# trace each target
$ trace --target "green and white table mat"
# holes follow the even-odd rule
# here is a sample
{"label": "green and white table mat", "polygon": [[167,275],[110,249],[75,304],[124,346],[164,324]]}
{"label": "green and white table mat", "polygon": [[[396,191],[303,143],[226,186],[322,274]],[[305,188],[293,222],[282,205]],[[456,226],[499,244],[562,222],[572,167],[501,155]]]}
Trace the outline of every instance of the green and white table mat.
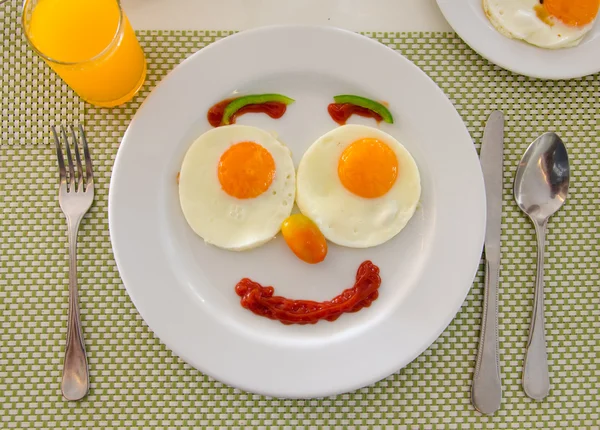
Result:
{"label": "green and white table mat", "polygon": [[[480,325],[483,274],[481,269],[459,314],[439,339],[410,365],[377,384],[349,394],[314,400],[279,400],[245,393],[224,385],[191,368],[160,343],[140,317],[124,289],[112,255],[107,222],[107,194],[113,160],[128,123],[148,92],[176,65],[186,57],[229,33],[208,31],[185,32],[143,31],[137,33],[148,58],[148,79],[138,98],[121,108],[100,110],[83,103],[37,58],[22,39],[15,5],[0,10],[0,70],[1,112],[0,139],[0,429],[67,428],[90,429],[169,428],[362,428],[544,428],[600,428],[600,291],[599,282],[600,150],[599,145],[600,75],[559,82],[535,80],[511,74],[482,59],[453,33],[366,33],[373,38],[397,50],[421,67],[448,95],[466,123],[477,148],[488,112],[500,108],[507,116],[499,328],[504,397],[502,407],[492,418],[474,411],[469,398]],[[571,191],[565,206],[551,221],[546,258],[547,334],[552,392],[544,402],[531,401],[521,390],[521,372],[532,306],[536,250],[533,228],[512,200],[512,180],[520,156],[533,139],[547,130],[554,130],[566,141],[572,165]],[[97,194],[94,206],[81,225],[79,244],[79,275],[82,317],[90,366],[92,390],[83,402],[69,404],[59,395],[66,324],[68,263],[65,223],[56,198],[57,171],[49,126],[56,123],[84,123],[92,149],[97,179]]]}

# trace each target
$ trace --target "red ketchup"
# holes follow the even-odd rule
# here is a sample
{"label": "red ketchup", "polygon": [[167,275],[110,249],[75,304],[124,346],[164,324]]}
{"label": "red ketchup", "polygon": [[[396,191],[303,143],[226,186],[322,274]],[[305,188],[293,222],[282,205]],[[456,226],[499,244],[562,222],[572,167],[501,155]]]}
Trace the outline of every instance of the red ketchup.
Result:
{"label": "red ketchup", "polygon": [[[231,124],[235,123],[236,118],[247,113],[264,113],[275,119],[281,118],[285,114],[287,107],[284,103],[278,102],[267,102],[259,104],[253,104],[247,105],[239,109],[236,113],[231,116],[230,121]],[[235,98],[226,99],[213,105],[208,111],[207,115],[207,119],[211,126],[216,127],[220,126],[224,113],[224,111],[228,104],[232,102]]]}
{"label": "red ketchup", "polygon": [[379,275],[379,268],[370,261],[365,261],[359,266],[356,276],[356,281],[353,287],[345,290],[330,301],[318,302],[306,300],[294,300],[279,296],[274,296],[274,288],[270,286],[265,287],[247,278],[241,280],[235,287],[235,291],[241,298],[241,305],[255,314],[279,321],[284,324],[314,324],[321,320],[334,321],[344,313],[356,312],[365,307],[369,307],[373,301],[378,298],[378,289],[381,283],[381,279]]}
{"label": "red ketchup", "polygon": [[352,104],[348,103],[332,103],[328,105],[328,112],[332,119],[339,124],[342,125],[346,124],[346,121],[354,114],[364,117],[370,118],[374,118],[378,122],[382,121],[382,117],[375,112],[369,109]]}

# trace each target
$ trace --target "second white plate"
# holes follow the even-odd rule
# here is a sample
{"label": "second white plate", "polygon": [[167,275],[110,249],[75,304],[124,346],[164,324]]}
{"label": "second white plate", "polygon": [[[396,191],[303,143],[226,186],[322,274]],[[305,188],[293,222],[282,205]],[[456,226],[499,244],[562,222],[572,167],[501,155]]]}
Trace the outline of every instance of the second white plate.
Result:
{"label": "second white plate", "polygon": [[[452,320],[468,293],[480,261],[485,227],[485,199],[482,175],[476,151],[461,118],[441,90],[423,72],[405,58],[381,44],[350,32],[327,27],[267,27],[243,32],[204,48],[179,65],[156,87],[134,117],[124,137],[115,162],[109,196],[109,224],[115,258],[126,289],[146,323],[164,343],[187,362],[216,379],[244,390],[281,397],[317,397],[352,390],[375,382],[399,370],[426,349]],[[337,126],[325,110],[335,94],[352,93],[388,101],[397,123],[380,127],[399,139],[412,154],[420,168],[423,189],[420,207],[407,227],[389,243],[370,249],[350,249],[331,245],[325,262],[311,267],[294,257],[280,237],[257,249],[245,252],[228,252],[205,244],[187,225],[179,205],[176,177],[184,155],[195,138],[209,129],[205,113],[212,104],[236,93],[278,92],[296,99],[282,119],[274,120],[260,114],[243,115],[238,122],[274,131],[292,149],[295,166],[314,139]],[[368,258],[380,267],[382,280],[379,299],[370,307],[330,322],[307,326],[288,326],[257,316],[241,307],[234,285],[244,276],[275,288],[277,294],[295,298],[319,300],[330,299],[352,284],[359,264]],[[359,120],[376,127],[375,121]]]}
{"label": "second white plate", "polygon": [[464,41],[474,50],[486,59],[499,66],[515,73],[536,78],[547,79],[567,79],[576,78],[600,72],[600,26],[598,22],[578,46],[572,48],[553,50],[536,47],[521,41],[511,39],[500,34],[489,21],[484,13],[481,0],[437,0],[438,5],[449,24]]}

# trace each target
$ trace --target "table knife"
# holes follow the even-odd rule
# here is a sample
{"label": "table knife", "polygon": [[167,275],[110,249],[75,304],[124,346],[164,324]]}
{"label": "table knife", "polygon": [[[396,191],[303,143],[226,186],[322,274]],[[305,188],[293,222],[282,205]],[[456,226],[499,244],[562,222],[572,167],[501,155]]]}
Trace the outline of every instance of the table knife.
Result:
{"label": "table knife", "polygon": [[500,248],[502,204],[503,161],[504,115],[499,111],[495,111],[490,114],[485,127],[480,155],[480,160],[484,178],[486,197],[486,229],[484,250],[485,256],[485,275],[483,313],[480,339],[471,393],[471,399],[475,408],[483,414],[492,414],[500,408],[502,394],[498,338],[498,295],[500,263]]}

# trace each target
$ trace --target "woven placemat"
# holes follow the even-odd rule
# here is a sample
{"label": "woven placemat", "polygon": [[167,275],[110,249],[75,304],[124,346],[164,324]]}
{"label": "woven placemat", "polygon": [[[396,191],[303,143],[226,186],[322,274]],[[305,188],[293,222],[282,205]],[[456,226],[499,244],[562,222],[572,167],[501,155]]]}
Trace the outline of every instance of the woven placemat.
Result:
{"label": "woven placemat", "polygon": [[[1,118],[0,139],[0,428],[77,428],[81,429],[178,428],[447,428],[600,428],[599,357],[600,350],[599,223],[600,206],[599,155],[600,75],[567,81],[549,82],[517,76],[488,63],[466,46],[454,33],[366,33],[402,53],[424,70],[448,95],[466,123],[477,148],[481,139],[484,121],[491,110],[502,109],[507,117],[499,329],[504,393],[503,408],[492,417],[479,415],[471,406],[469,395],[480,326],[482,295],[481,269],[459,314],[439,339],[409,366],[373,386],[340,396],[310,400],[280,400],[244,393],[206,377],[183,362],[160,343],[137,313],[121,282],[112,255],[107,222],[107,193],[112,165],[120,140],[131,118],[152,87],[185,57],[229,33],[202,31],[193,32],[143,31],[138,33],[149,63],[148,80],[137,98],[120,109],[97,109],[81,102],[26,46],[18,29],[16,5],[0,10],[0,63]],[[565,207],[552,219],[548,236],[546,268],[548,349],[552,392],[542,403],[526,398],[520,384],[522,363],[532,305],[536,254],[533,228],[512,201],[512,180],[519,157],[532,140],[546,130],[555,130],[566,141],[572,164],[571,190]],[[91,140],[98,186],[95,204],[81,226],[79,245],[81,311],[90,364],[92,389],[85,401],[70,404],[62,399],[59,391],[66,323],[68,269],[65,224],[56,199],[56,166],[49,133],[50,124],[82,122]]]}

